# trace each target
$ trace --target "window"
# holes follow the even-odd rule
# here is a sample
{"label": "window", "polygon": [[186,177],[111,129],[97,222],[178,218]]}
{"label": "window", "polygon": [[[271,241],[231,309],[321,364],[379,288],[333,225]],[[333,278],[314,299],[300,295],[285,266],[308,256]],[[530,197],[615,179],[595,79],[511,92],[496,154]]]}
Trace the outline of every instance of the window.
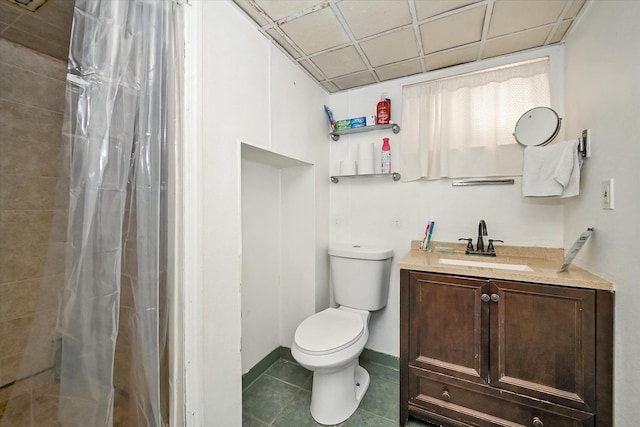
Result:
{"label": "window", "polygon": [[401,168],[403,181],[422,179],[504,176],[522,175],[522,148],[515,140],[512,134],[518,118],[529,109],[540,106],[550,106],[549,62],[547,58],[408,86],[403,87],[402,139]]}

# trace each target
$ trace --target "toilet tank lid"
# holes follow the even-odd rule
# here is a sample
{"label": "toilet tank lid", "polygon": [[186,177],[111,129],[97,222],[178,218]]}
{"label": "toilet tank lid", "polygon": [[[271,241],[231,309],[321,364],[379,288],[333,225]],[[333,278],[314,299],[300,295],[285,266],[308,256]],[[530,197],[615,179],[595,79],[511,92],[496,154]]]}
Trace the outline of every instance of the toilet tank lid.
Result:
{"label": "toilet tank lid", "polygon": [[358,259],[375,260],[381,260],[393,257],[393,249],[385,247],[372,245],[346,244],[335,244],[330,246],[328,252],[330,256]]}

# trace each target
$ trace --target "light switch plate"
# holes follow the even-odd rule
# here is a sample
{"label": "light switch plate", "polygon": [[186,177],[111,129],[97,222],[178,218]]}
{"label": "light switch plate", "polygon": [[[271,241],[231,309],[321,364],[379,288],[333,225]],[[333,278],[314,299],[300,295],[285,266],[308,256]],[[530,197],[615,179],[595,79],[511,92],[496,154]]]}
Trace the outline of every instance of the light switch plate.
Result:
{"label": "light switch plate", "polygon": [[612,210],[614,209],[614,181],[612,177],[610,179],[602,181],[601,186],[601,196],[602,208]]}

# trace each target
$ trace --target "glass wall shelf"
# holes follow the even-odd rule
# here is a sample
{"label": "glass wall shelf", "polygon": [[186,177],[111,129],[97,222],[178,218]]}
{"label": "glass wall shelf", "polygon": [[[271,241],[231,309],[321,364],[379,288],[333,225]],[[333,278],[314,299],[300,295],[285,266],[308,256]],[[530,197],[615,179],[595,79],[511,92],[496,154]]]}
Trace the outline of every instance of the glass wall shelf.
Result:
{"label": "glass wall shelf", "polygon": [[340,178],[357,178],[380,177],[388,177],[388,176],[392,177],[393,181],[400,181],[401,177],[400,173],[395,172],[393,173],[388,173],[370,174],[348,175],[331,176],[330,178],[332,183],[338,183]]}
{"label": "glass wall shelf", "polygon": [[400,126],[394,122],[393,124],[389,124],[366,126],[337,130],[330,133],[332,140],[338,141],[341,135],[351,134],[372,131],[376,130],[391,129],[396,134],[400,132]]}

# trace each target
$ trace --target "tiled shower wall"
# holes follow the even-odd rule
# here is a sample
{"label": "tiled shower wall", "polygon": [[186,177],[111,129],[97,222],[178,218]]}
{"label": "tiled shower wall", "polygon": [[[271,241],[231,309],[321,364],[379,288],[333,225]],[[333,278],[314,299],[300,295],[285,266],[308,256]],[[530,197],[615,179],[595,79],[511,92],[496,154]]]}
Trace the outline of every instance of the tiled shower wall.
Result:
{"label": "tiled shower wall", "polygon": [[[0,38],[0,344],[0,409],[2,409],[2,396],[6,398],[12,382],[53,367],[54,331],[57,307],[56,292],[63,282],[68,196],[68,150],[64,148],[61,134],[65,101],[66,64]],[[30,357],[23,359],[28,343]]]}

